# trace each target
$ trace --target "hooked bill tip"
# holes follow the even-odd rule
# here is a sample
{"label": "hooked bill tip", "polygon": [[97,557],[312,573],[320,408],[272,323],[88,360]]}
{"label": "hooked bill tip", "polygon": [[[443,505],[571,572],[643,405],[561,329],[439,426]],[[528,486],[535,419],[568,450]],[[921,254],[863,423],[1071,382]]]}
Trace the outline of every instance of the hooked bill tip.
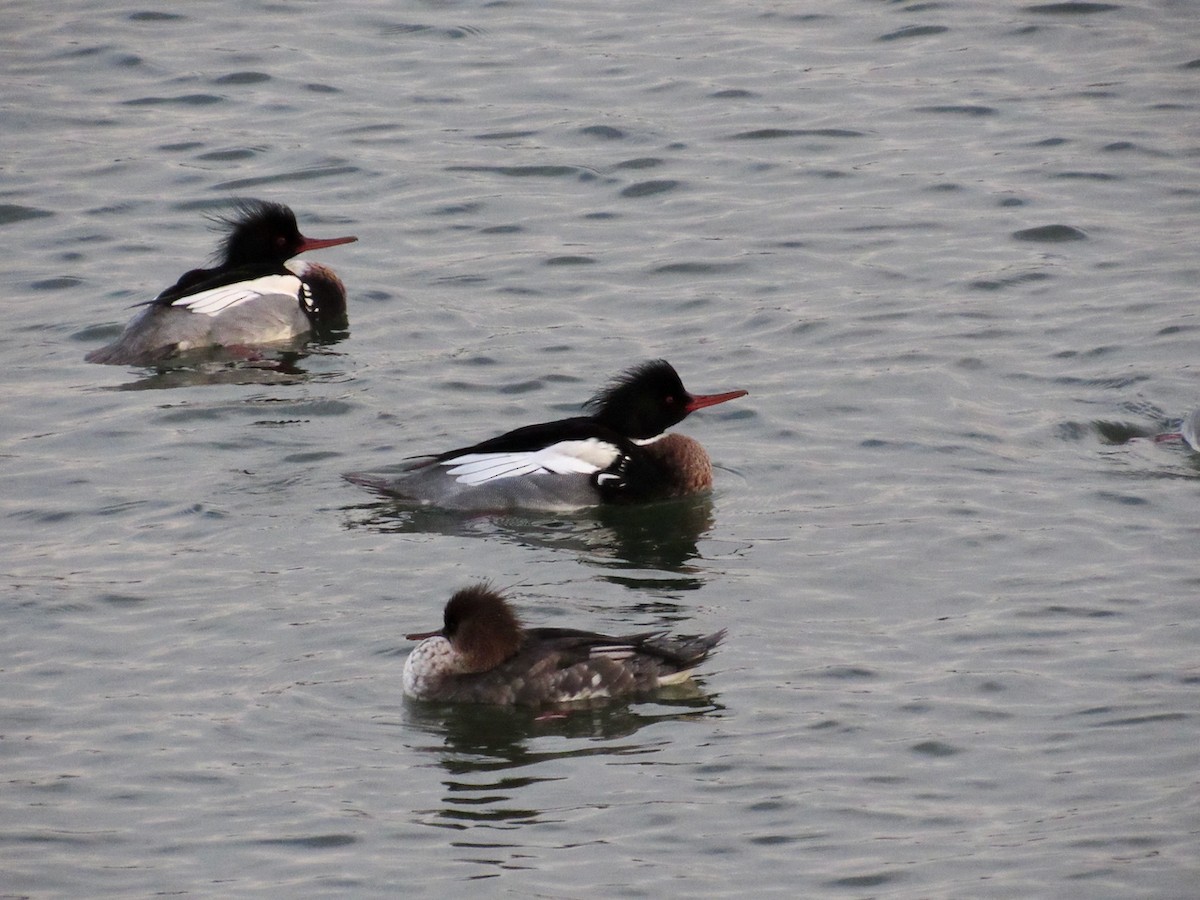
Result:
{"label": "hooked bill tip", "polygon": [[744,390],[737,390],[723,393],[707,395],[691,395],[686,406],[686,410],[690,412],[715,405],[748,395],[748,391]]}
{"label": "hooked bill tip", "polygon": [[341,245],[357,241],[356,235],[336,238],[318,239],[303,237],[299,253]]}

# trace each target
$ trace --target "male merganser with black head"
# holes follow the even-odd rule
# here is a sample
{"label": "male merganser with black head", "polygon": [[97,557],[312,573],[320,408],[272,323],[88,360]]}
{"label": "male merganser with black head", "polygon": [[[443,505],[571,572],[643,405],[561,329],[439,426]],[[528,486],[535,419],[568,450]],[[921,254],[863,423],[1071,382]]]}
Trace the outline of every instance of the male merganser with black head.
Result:
{"label": "male merganser with black head", "polygon": [[651,694],[660,687],[684,682],[725,636],[725,630],[701,637],[671,637],[661,631],[614,637],[569,628],[524,628],[506,599],[488,584],[478,584],[456,592],[445,606],[443,628],[432,632],[406,635],[408,639],[421,641],[405,661],[402,686],[406,695],[423,700],[530,706]]}
{"label": "male merganser with black head", "polygon": [[401,498],[448,508],[484,510],[520,508],[575,509],[605,503],[631,503],[683,496],[712,488],[712,462],[700,443],[689,437],[665,431],[694,411],[747,395],[744,389],[709,395],[690,395],[673,367],[664,360],[652,360],[626,371],[584,405],[592,414],[523,427],[474,445],[419,459],[395,479],[357,473],[345,476],[353,482]]}
{"label": "male merganser with black head", "polygon": [[344,285],[331,269],[317,263],[288,261],[300,253],[354,242],[356,237],[313,239],[300,234],[294,213],[284,204],[255,200],[238,202],[235,214],[215,220],[229,228],[220,248],[220,265],[190,270],[146,305],[112,344],[86,355],[87,362],[126,365],[154,365],[189,351],[247,347],[288,341],[318,329],[344,327],[346,312]]}
{"label": "male merganser with black head", "polygon": [[1200,409],[1195,409],[1182,420],[1179,432],[1168,432],[1155,435],[1154,441],[1159,442],[1177,440],[1183,440],[1194,452],[1200,452]]}

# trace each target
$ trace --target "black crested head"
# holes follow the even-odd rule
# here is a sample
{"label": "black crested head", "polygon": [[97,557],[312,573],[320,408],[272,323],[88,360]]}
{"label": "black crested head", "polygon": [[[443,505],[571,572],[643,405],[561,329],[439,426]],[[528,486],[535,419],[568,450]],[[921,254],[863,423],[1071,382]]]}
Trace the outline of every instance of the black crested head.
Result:
{"label": "black crested head", "polygon": [[642,363],[625,371],[614,379],[586,403],[585,407],[597,421],[629,438],[644,439],[655,437],[687,416],[690,397],[676,371],[666,360],[659,359]]}
{"label": "black crested head", "polygon": [[299,230],[295,216],[290,208],[280,203],[251,199],[238,201],[232,214],[215,217],[214,221],[227,228],[228,232],[221,245],[220,252],[224,265],[230,268],[247,265],[270,263],[283,264],[305,248],[305,239]]}

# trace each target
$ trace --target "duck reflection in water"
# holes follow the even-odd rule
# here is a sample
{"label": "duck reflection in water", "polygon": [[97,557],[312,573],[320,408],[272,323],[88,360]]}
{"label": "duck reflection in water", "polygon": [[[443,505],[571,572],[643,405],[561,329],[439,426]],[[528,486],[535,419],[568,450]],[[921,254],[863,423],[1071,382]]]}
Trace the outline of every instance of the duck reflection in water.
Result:
{"label": "duck reflection in water", "polygon": [[[344,377],[344,364],[339,361],[341,353],[327,349],[348,336],[348,330],[339,333],[304,339],[302,348],[287,349],[276,346],[270,349],[259,348],[253,351],[223,358],[221,351],[213,351],[204,361],[192,357],[187,363],[179,362],[158,366],[132,381],[112,386],[106,389],[118,391],[163,390],[221,385],[246,385],[287,386]],[[301,365],[306,358],[321,362],[322,369]]]}
{"label": "duck reflection in water", "polygon": [[[709,536],[714,526],[714,502],[711,493],[635,506],[605,506],[572,513],[547,514],[528,511],[467,515],[434,507],[414,507],[385,500],[347,508],[366,515],[348,522],[348,528],[364,527],[385,532],[497,538],[523,547],[567,551],[578,554],[584,562],[611,572],[610,580],[637,586],[670,587],[677,590],[699,589],[705,582],[701,541]],[[661,573],[672,575],[665,585]]]}
{"label": "duck reflection in water", "polygon": [[[705,658],[723,635],[723,631],[703,638],[669,638],[661,633],[612,638],[571,629],[523,629],[486,586],[476,585],[461,593],[461,602],[448,604],[446,625],[417,648],[427,648],[426,658],[453,653],[453,643],[472,645],[472,618],[478,624],[479,604],[502,620],[501,631],[516,628],[517,639],[527,647],[508,662],[479,675],[456,675],[471,694],[470,685],[482,686],[481,696],[465,698],[499,702],[430,702],[409,700],[405,705],[406,735],[416,731],[437,741],[417,749],[435,756],[448,776],[443,807],[426,811],[432,825],[452,828],[520,826],[545,820],[538,785],[563,779],[562,761],[591,756],[622,758],[654,754],[674,744],[660,734],[648,742],[633,738],[643,727],[668,721],[699,720],[723,708],[685,673]],[[590,667],[610,673],[652,643],[658,646],[637,666],[645,690],[616,698],[599,696],[563,703],[508,704],[513,668],[522,670],[521,680],[538,687],[525,664],[534,656],[559,667],[567,663],[589,677],[581,679],[569,672],[565,680],[593,685]],[[564,681],[550,674],[533,694],[543,699]],[[616,679],[632,689],[638,679],[626,671]],[[502,682],[498,692],[490,689],[488,678]],[[412,687],[406,665],[406,693]],[[461,611],[467,616],[466,627],[458,620]],[[655,671],[670,673],[660,678]]]}
{"label": "duck reflection in water", "polygon": [[652,739],[636,737],[642,728],[670,721],[699,721],[723,709],[694,683],[662,689],[653,702],[573,706],[567,715],[547,715],[545,711],[527,707],[407,702],[405,711],[404,734],[411,741],[414,730],[422,736],[415,748],[442,768],[445,793],[439,806],[417,812],[426,824],[447,829],[508,828],[548,821],[562,801],[561,788],[550,784],[564,780],[564,765],[588,757],[624,762],[634,758],[652,766],[655,755],[671,748],[676,743],[656,730]]}

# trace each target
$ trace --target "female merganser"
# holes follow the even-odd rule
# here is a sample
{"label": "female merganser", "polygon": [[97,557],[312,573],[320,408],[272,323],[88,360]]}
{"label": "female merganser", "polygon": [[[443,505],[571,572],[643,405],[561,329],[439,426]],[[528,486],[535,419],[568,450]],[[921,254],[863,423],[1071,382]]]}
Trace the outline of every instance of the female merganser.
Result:
{"label": "female merganser", "polygon": [[504,596],[486,584],[479,584],[457,591],[445,606],[443,629],[405,636],[421,642],[408,657],[403,672],[403,690],[408,696],[423,700],[529,706],[650,694],[660,687],[684,682],[725,636],[725,630],[700,637],[671,637],[661,631],[614,637],[568,628],[524,628]]}
{"label": "female merganser", "polygon": [[319,328],[336,328],[345,324],[345,289],[333,271],[321,264],[288,261],[302,252],[354,242],[357,238],[310,239],[300,233],[293,211],[283,204],[256,200],[240,201],[233,216],[217,219],[230,230],[221,244],[221,265],[191,270],[147,304],[114,342],[87,355],[87,362],[126,365],[153,365],[188,351],[269,344],[291,340]]}
{"label": "female merganser", "polygon": [[1200,452],[1200,408],[1188,414],[1183,420],[1179,431],[1158,434],[1154,438],[1156,442],[1175,440],[1183,440],[1193,451]]}
{"label": "female merganser", "polygon": [[359,473],[347,474],[349,481],[404,499],[456,509],[573,509],[605,503],[626,503],[678,497],[712,488],[712,464],[703,447],[695,439],[665,431],[693,411],[747,395],[745,389],[710,395],[690,395],[673,367],[664,360],[654,360],[629,369],[585,404],[592,414],[523,427],[474,445],[418,459],[394,479]]}

